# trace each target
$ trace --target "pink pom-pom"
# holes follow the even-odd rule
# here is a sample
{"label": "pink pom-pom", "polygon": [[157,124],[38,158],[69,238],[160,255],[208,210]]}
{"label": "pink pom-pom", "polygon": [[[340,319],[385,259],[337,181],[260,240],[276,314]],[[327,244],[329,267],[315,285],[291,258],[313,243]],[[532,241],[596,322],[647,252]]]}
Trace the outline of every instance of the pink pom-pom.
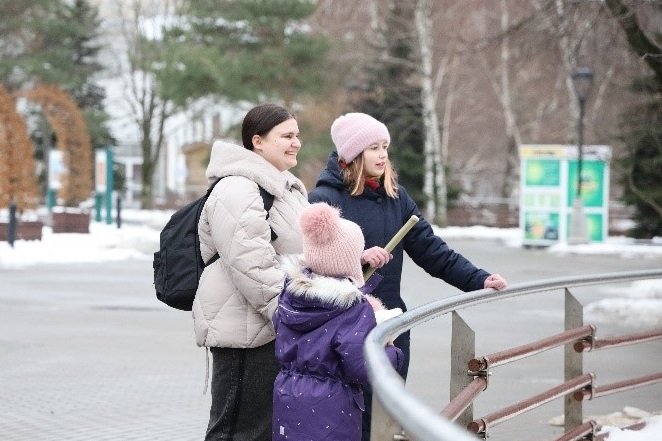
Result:
{"label": "pink pom-pom", "polygon": [[314,203],[305,208],[300,215],[300,224],[303,235],[307,238],[309,242],[318,245],[325,244],[334,239],[335,233],[337,229],[340,218],[340,214],[337,209],[325,203]]}

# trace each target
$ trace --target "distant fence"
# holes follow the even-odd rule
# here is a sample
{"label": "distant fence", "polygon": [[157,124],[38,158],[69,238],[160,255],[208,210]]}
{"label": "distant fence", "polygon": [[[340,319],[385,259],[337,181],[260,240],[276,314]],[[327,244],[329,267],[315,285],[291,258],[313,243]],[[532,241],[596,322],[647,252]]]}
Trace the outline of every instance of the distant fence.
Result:
{"label": "distant fence", "polygon": [[[564,423],[566,432],[557,441],[595,439],[596,422],[583,423],[582,402],[586,400],[662,382],[662,371],[609,384],[598,384],[594,372],[583,372],[584,352],[657,340],[662,340],[662,329],[655,329],[633,334],[597,339],[595,326],[583,324],[583,307],[570,292],[571,288],[640,280],[662,278],[662,269],[578,277],[562,278],[516,285],[502,291],[487,289],[461,294],[420,306],[377,326],[367,337],[365,350],[370,381],[373,389],[373,408],[372,439],[382,441],[388,440],[445,441],[475,441],[475,435],[485,438],[494,426],[556,399],[564,398]],[[480,357],[475,355],[475,335],[456,311],[489,302],[538,293],[555,291],[565,294],[565,331],[527,344]],[[383,349],[385,343],[405,331],[448,312],[452,313],[450,402],[441,412],[431,409],[405,390],[403,381],[390,364]],[[479,418],[473,416],[473,400],[488,388],[490,369],[504,364],[521,360],[558,346],[564,346],[564,382],[548,390]],[[648,364],[651,369],[659,369],[659,366]],[[536,372],[533,368],[530,376],[535,377]]]}
{"label": "distant fence", "polygon": [[507,228],[511,228],[519,226],[519,209],[517,205],[499,202],[494,203],[486,202],[481,202],[477,203],[464,203],[455,205],[448,209],[447,216],[448,225],[466,227],[464,226],[481,225],[490,227]]}
{"label": "distant fence", "polygon": [[[459,226],[463,227],[477,225],[500,228],[515,228],[519,226],[519,207],[517,203],[497,201],[482,200],[480,201],[464,201],[456,203],[448,209],[447,218],[449,226]],[[608,215],[609,219],[608,235],[623,235],[630,226],[633,212],[632,208],[613,200],[609,205]]]}

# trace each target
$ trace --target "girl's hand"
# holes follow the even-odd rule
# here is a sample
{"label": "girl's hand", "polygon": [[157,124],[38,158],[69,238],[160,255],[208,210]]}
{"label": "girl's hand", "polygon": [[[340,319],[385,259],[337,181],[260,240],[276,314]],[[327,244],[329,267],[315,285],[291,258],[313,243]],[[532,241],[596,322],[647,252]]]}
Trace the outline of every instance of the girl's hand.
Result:
{"label": "girl's hand", "polygon": [[498,274],[492,274],[486,278],[484,284],[484,288],[492,288],[496,290],[501,290],[507,288],[507,281],[503,277]]}
{"label": "girl's hand", "polygon": [[377,246],[364,250],[361,259],[361,264],[367,264],[373,268],[380,268],[382,267],[391,260],[392,256],[390,253],[383,248]]}

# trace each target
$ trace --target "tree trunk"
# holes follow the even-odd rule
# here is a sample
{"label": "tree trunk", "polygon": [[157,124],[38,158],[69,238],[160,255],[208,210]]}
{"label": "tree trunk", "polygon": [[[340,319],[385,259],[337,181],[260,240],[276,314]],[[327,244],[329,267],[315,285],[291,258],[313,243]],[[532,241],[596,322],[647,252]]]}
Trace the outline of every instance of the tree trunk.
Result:
{"label": "tree trunk", "polygon": [[[577,52],[570,41],[570,36],[569,21],[563,0],[556,0],[555,4],[558,23],[557,31],[559,35],[559,47],[561,54],[561,58],[563,66],[564,81],[569,98],[569,107],[572,117],[572,121],[578,121],[579,117],[579,105],[574,93],[574,89],[571,75],[577,63],[576,56]],[[568,132],[567,139],[571,139],[576,140],[576,135],[573,123],[568,128]]]}
{"label": "tree trunk", "polygon": [[512,102],[512,94],[510,78],[510,40],[507,32],[509,25],[509,12],[505,0],[501,0],[501,30],[504,36],[501,42],[500,60],[501,68],[501,103],[503,107],[506,128],[507,142],[503,181],[501,192],[501,197],[507,199],[511,197],[514,189],[517,185],[517,176],[516,172],[518,163],[518,150],[521,143],[521,135],[517,125],[515,113]]}
{"label": "tree trunk", "polygon": [[431,34],[431,12],[432,2],[428,0],[418,0],[415,11],[415,23],[421,57],[421,78],[422,110],[425,135],[424,157],[425,161],[423,190],[427,200],[426,209],[426,215],[435,223],[440,226],[447,226],[447,194],[445,170],[441,161],[440,152],[441,146],[439,120],[436,108],[436,102],[433,88]]}
{"label": "tree trunk", "polygon": [[613,16],[617,18],[626,35],[627,40],[634,51],[641,56],[643,61],[651,68],[655,77],[659,90],[662,91],[662,47],[649,38],[644,32],[641,27],[634,12],[625,5],[619,0],[606,0],[604,3]]}

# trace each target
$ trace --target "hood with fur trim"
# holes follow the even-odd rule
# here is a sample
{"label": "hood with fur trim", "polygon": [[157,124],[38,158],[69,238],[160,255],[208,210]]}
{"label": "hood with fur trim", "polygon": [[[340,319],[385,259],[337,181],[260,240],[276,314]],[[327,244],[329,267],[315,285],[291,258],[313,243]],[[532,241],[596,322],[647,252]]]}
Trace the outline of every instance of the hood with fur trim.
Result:
{"label": "hood with fur trim", "polygon": [[287,301],[280,304],[278,309],[283,309],[288,314],[280,314],[280,320],[289,327],[300,332],[305,332],[318,327],[339,315],[344,311],[363,301],[367,301],[366,297],[350,280],[318,275],[307,270],[302,256],[288,256],[281,259],[282,268],[287,274],[285,289]]}
{"label": "hood with fur trim", "polygon": [[285,191],[290,191],[294,188],[304,193],[306,192],[304,184],[289,171],[281,172],[258,154],[241,146],[218,140],[213,143],[208,166],[206,172],[206,176],[209,184],[220,178],[228,176],[243,176],[255,182],[277,198],[282,198]]}

